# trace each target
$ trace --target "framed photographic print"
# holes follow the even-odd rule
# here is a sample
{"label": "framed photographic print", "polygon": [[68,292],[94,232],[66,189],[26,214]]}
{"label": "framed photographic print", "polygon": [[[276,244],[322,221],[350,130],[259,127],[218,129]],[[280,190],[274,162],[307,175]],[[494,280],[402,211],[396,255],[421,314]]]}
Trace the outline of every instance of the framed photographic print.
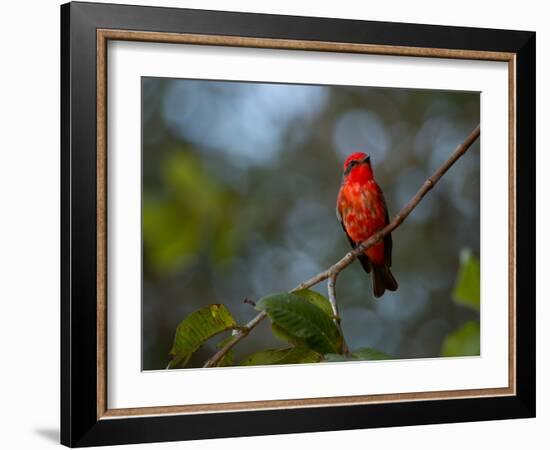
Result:
{"label": "framed photographic print", "polygon": [[530,32],[70,2],[61,7],[62,111],[61,195],[62,205],[62,407],[61,441],[69,447],[530,417],[535,415],[535,169],[535,33]]}

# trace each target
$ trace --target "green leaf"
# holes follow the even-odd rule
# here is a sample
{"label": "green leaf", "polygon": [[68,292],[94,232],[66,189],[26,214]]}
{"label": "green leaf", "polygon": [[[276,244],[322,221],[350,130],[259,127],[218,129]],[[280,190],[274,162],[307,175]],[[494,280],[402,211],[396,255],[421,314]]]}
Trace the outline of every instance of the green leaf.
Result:
{"label": "green leaf", "polygon": [[333,318],[334,316],[331,304],[329,300],[318,292],[308,289],[304,289],[296,291],[292,293],[308,301],[323,310],[329,317]]}
{"label": "green leaf", "polygon": [[305,345],[304,340],[290,334],[284,329],[275,323],[272,323],[271,327],[274,335],[283,341],[295,345]]}
{"label": "green leaf", "polygon": [[478,322],[474,321],[470,321],[465,323],[462,327],[453,332],[447,336],[443,343],[441,355],[445,357],[468,356],[480,356],[480,327]]}
{"label": "green leaf", "polygon": [[173,358],[168,367],[172,368],[179,365],[184,366],[195,351],[207,340],[213,336],[227,330],[235,328],[237,324],[225,306],[220,304],[213,304],[192,313],[178,325],[173,345],[170,354]]}
{"label": "green leaf", "polygon": [[310,363],[315,363],[322,360],[322,356],[318,353],[311,350],[304,346],[296,346],[296,347],[284,349],[270,349],[255,353],[249,356],[239,364],[243,366],[262,365],[276,365],[287,364]]}
{"label": "green leaf", "polygon": [[477,311],[480,309],[480,261],[468,250],[462,250],[460,257],[460,267],[453,293],[454,300],[458,303],[471,308]]}
{"label": "green leaf", "polygon": [[310,363],[314,363],[318,362],[322,360],[322,355],[310,349],[305,346],[300,345],[292,348],[290,350],[278,364],[287,364]]}
{"label": "green leaf", "polygon": [[340,353],[342,345],[342,336],[331,318],[326,314],[324,310],[307,300],[297,295],[288,293],[283,293],[266,296],[259,300],[256,306],[256,310],[265,311],[270,318],[285,334],[303,342],[309,348],[319,353]]}
{"label": "green leaf", "polygon": [[244,359],[240,364],[241,366],[264,365],[268,365],[275,364],[287,354],[290,349],[268,349],[253,354]]}
{"label": "green leaf", "polygon": [[395,358],[380,351],[369,348],[363,348],[354,351],[347,355],[331,354],[326,354],[323,356],[325,361],[330,362],[359,361],[372,360],[382,360],[395,359]]}

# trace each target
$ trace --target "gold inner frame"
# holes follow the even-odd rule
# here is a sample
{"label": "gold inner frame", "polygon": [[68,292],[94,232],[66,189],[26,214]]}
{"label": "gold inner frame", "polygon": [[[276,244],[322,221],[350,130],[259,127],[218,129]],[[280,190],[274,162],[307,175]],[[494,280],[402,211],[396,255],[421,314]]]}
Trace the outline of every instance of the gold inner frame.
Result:
{"label": "gold inner frame", "polygon": [[[516,211],[515,140],[516,118],[516,53],[446,49],[331,42],[239,37],[231,36],[186,34],[106,29],[97,29],[97,219],[97,419],[111,419],[119,417],[228,412],[238,411],[333,406],[427,400],[440,400],[479,397],[512,396],[516,394],[516,239],[515,233]],[[499,61],[508,63],[509,83],[509,149],[509,229],[508,233],[509,257],[509,358],[508,387],[496,388],[350,396],[238,402],[193,405],[156,406],[132,408],[109,409],[107,402],[107,228],[107,45],[108,40],[114,40],[259,48],[371,54],[417,57],[428,57]]]}

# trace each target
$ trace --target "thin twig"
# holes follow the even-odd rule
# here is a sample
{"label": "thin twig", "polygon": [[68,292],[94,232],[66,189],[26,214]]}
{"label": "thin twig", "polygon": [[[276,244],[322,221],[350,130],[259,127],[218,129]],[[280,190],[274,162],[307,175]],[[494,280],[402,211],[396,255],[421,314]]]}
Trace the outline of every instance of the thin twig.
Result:
{"label": "thin twig", "polygon": [[329,299],[332,309],[334,317],[334,321],[339,330],[343,340],[342,345],[342,349],[345,354],[349,353],[349,349],[345,340],[341,324],[341,318],[339,314],[336,298],[336,280],[339,272],[335,272],[330,275],[328,279],[327,288]]}
{"label": "thin twig", "polygon": [[[381,240],[388,234],[395,230],[407,217],[411,213],[424,197],[450,168],[471,146],[476,141],[480,135],[480,127],[478,125],[463,142],[456,148],[447,161],[438,168],[424,183],[418,191],[392,220],[386,227],[374,234],[368,239],[349,252],[335,264],[311,278],[301,283],[289,292],[310,288],[334,275],[334,282],[335,277],[344,269],[348,266],[361,254],[366,250]],[[261,312],[247,324],[221,349],[206,362],[204,367],[212,367],[217,365],[221,360],[236,344],[250,333],[266,316],[266,312]]]}
{"label": "thin twig", "polygon": [[334,272],[328,279],[327,288],[329,299],[331,305],[335,320],[340,324],[341,318],[340,317],[336,300],[335,285],[336,287],[336,280],[338,273]]}

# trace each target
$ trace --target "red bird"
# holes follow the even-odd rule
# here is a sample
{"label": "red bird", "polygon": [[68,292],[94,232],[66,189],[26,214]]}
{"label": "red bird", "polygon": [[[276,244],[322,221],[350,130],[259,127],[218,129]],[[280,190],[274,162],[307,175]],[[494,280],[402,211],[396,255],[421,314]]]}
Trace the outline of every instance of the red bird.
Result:
{"label": "red bird", "polygon": [[[389,221],[388,212],[382,191],[374,179],[369,155],[359,152],[350,155],[345,161],[343,179],[338,195],[337,204],[337,216],[350,242],[353,247],[366,240],[375,233],[385,227]],[[374,297],[381,297],[386,290],[395,291],[399,287],[390,270],[392,262],[392,241],[391,234],[387,234],[384,239],[366,250],[358,258],[367,274],[372,271]]]}

